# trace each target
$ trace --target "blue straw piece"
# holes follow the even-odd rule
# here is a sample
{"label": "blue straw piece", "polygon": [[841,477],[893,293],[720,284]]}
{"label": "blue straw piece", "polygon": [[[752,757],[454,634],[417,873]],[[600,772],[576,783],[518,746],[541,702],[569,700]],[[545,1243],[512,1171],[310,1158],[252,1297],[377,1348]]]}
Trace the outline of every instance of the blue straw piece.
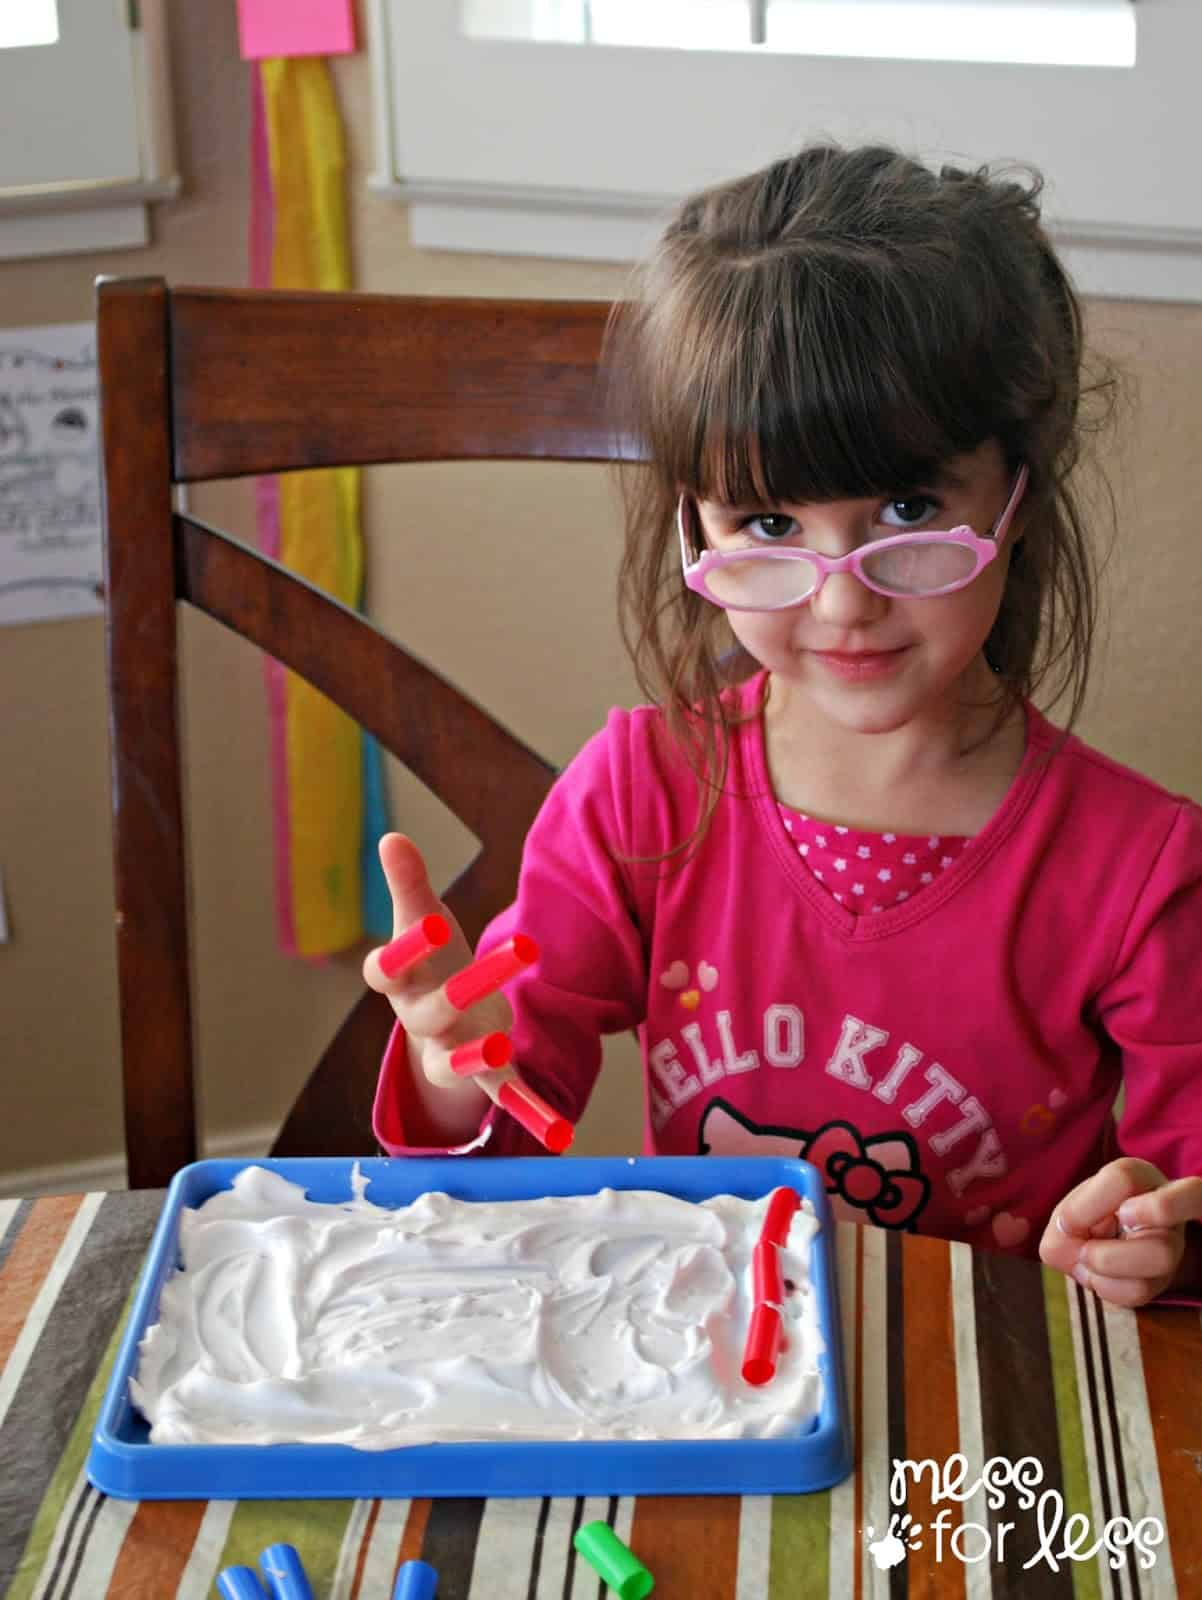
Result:
{"label": "blue straw piece", "polygon": [[279,1543],[268,1546],[262,1551],[259,1560],[271,1600],[314,1600],[313,1593],[298,1552],[291,1544]]}
{"label": "blue straw piece", "polygon": [[264,1591],[254,1570],[246,1566],[236,1565],[227,1568],[220,1572],[216,1580],[217,1591],[223,1600],[265,1600]]}
{"label": "blue straw piece", "polygon": [[436,1569],[421,1560],[409,1560],[399,1569],[391,1600],[435,1600],[438,1583],[438,1575]]}

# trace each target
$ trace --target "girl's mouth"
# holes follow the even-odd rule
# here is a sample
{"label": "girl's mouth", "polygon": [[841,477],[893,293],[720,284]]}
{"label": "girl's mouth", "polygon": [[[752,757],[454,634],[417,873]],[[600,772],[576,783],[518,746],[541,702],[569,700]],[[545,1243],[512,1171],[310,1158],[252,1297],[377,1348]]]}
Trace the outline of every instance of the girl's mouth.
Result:
{"label": "girl's mouth", "polygon": [[854,681],[879,678],[896,671],[900,666],[909,648],[904,646],[893,650],[858,652],[816,651],[810,652],[826,669],[843,678]]}

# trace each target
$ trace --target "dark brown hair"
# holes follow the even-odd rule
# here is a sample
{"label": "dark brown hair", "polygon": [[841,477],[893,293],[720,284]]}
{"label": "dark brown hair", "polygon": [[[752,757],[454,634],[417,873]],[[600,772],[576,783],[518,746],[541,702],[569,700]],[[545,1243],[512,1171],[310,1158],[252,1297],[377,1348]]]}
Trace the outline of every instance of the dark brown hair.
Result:
{"label": "dark brown hair", "polygon": [[1000,610],[984,650],[1003,694],[999,719],[1040,687],[1069,700],[1067,726],[1072,727],[1084,699],[1096,613],[1096,566],[1073,477],[1086,431],[1110,415],[1116,380],[1106,367],[1092,383],[1083,378],[1082,317],[1077,297],[1040,224],[1040,175],[1025,167],[1004,175],[945,166],[938,174],[893,149],[823,144],[686,199],[610,320],[605,353],[616,427],[641,442],[648,464],[621,468],[627,534],[619,581],[622,630],[643,691],[661,706],[709,796],[692,842],[704,831],[725,778],[733,711],[719,696],[729,677],[732,639],[723,613],[684,587],[679,572],[673,517],[680,489],[728,501],[790,503],[864,497],[924,482],[939,464],[996,437],[1012,470],[1025,461],[1030,479]]}

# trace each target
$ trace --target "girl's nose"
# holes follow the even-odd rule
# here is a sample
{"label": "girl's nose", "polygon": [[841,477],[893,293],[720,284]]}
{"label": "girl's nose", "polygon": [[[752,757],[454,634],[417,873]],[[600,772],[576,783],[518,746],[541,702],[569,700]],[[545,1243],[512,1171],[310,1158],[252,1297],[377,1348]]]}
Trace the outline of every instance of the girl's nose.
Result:
{"label": "girl's nose", "polygon": [[810,601],[811,614],[819,621],[834,628],[847,629],[879,620],[888,606],[888,598],[865,586],[851,571],[828,575]]}

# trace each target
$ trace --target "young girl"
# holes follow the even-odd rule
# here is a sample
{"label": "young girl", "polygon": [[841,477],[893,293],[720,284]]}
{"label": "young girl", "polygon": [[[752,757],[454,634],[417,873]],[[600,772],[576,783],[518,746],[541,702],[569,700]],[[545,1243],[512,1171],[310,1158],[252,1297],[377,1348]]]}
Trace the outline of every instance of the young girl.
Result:
{"label": "young girl", "polygon": [[[1052,727],[1029,698],[1049,678],[1071,692],[1070,727],[1083,698],[1094,613],[1093,571],[1073,479],[1085,417],[1080,307],[1039,223],[1038,189],[946,167],[939,175],[890,150],[818,147],[685,201],[611,328],[609,367],[622,378],[620,423],[646,440],[651,465],[630,470],[623,623],[653,705],[615,712],[559,779],[528,838],[516,903],[485,932],[481,952],[526,933],[542,955],[501,993],[457,1011],[442,985],[471,955],[463,936],[397,979],[369,954],[366,981],[389,996],[399,1020],[380,1077],[374,1128],[387,1151],[535,1152],[539,1146],[477,1086],[449,1071],[449,1050],[494,1028],[510,1032],[521,1077],[568,1119],[580,1117],[599,1067],[601,1034],[638,1028],[645,1061],[645,1152],[803,1156],[821,1168],[836,1215],[1036,1255],[1120,1306],[1202,1293],[1202,967],[1202,811]],[[415,846],[394,834],[380,844],[399,934],[439,906]]]}

